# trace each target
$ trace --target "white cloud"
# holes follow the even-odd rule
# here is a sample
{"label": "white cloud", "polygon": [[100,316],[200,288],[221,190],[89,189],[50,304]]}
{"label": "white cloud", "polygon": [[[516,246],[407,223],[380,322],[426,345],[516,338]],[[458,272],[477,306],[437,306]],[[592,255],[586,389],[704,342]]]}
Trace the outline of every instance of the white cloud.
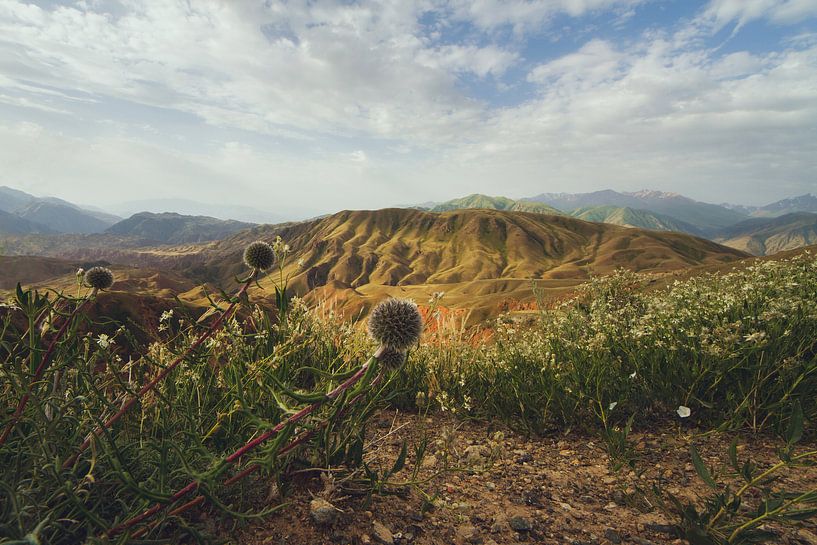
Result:
{"label": "white cloud", "polygon": [[704,13],[704,17],[713,21],[720,28],[735,21],[739,27],[751,21],[763,18],[779,24],[792,24],[810,18],[817,17],[817,3],[813,0],[711,0]]}

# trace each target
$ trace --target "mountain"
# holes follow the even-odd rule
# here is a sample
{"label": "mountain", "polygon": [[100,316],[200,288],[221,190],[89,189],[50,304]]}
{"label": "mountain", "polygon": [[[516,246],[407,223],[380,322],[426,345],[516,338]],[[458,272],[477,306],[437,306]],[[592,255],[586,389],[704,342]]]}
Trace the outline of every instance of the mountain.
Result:
{"label": "mountain", "polygon": [[479,194],[473,194],[465,197],[452,200],[437,204],[429,210],[433,212],[440,212],[463,209],[488,209],[512,211],[557,215],[564,215],[561,211],[545,204],[529,201],[519,201],[503,197],[495,197]]}
{"label": "mountain", "polygon": [[656,213],[645,210],[640,210],[627,207],[619,207],[610,205],[579,208],[571,212],[571,216],[587,221],[607,223],[623,226],[664,231],[684,232],[698,236],[702,234],[700,230],[694,226],[666,215]]}
{"label": "mountain", "polygon": [[[283,272],[290,275],[290,289],[313,303],[325,302],[352,313],[363,310],[386,295],[412,297],[423,303],[433,292],[446,291],[445,305],[472,310],[477,318],[495,314],[498,308],[514,300],[531,300],[531,280],[537,278],[550,296],[566,292],[596,274],[606,274],[622,267],[635,271],[664,272],[700,265],[727,262],[747,256],[742,252],[680,233],[666,233],[588,222],[569,217],[482,209],[468,209],[439,213],[408,209],[385,209],[373,211],[344,211],[319,220],[281,226],[259,226],[210,245],[202,250],[203,263],[197,268],[202,275],[226,284],[246,270],[240,260],[243,247],[254,240],[269,240],[280,235],[293,249]],[[273,297],[276,274],[259,280],[263,291],[254,291],[254,297]]]}
{"label": "mountain", "polygon": [[0,210],[0,234],[9,234],[13,235],[28,234],[45,234],[54,233],[54,231],[45,226],[34,223],[23,218],[5,211]]}
{"label": "mountain", "polygon": [[267,209],[262,209],[245,206],[222,204],[209,204],[187,199],[147,199],[121,203],[113,206],[113,210],[126,217],[144,211],[156,213],[171,212],[193,216],[205,216],[225,220],[234,220],[257,224],[275,224],[294,219],[303,219],[316,216],[321,211],[298,209],[282,206],[281,203],[270,202]]}
{"label": "mountain", "polygon": [[179,244],[196,243],[221,239],[238,231],[252,227],[253,224],[231,220],[222,220],[205,216],[188,216],[175,213],[159,213],[141,212],[108,228],[105,232],[112,235],[131,236],[163,244]]}
{"label": "mountain", "polygon": [[571,211],[579,208],[599,206],[614,206],[645,210],[665,215],[693,226],[703,233],[710,233],[739,222],[748,217],[743,213],[717,205],[696,201],[678,194],[647,190],[630,193],[622,193],[610,190],[576,194],[558,193],[544,193],[526,200],[544,203],[564,211]]}
{"label": "mountain", "polygon": [[97,210],[87,209],[64,200],[52,197],[37,197],[15,189],[0,185],[0,210],[17,216],[46,229],[35,232],[53,232],[84,234],[101,232],[121,219],[117,216]]}
{"label": "mountain", "polygon": [[771,204],[757,208],[752,211],[752,216],[759,217],[776,217],[797,212],[812,212],[817,213],[817,196],[810,194],[805,194],[800,196],[781,200]]}
{"label": "mountain", "polygon": [[781,251],[794,249],[808,245],[817,244],[817,214],[806,212],[796,212],[773,218],[753,218],[742,222],[721,231],[716,238],[722,244],[757,255],[770,255]]}

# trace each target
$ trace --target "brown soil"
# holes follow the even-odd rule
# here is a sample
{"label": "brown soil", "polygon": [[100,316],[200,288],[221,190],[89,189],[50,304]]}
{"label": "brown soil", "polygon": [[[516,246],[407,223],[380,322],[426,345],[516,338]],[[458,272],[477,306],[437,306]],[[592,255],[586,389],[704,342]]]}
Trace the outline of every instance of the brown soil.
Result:
{"label": "brown soil", "polygon": [[[694,440],[708,466],[722,467],[732,435],[695,436],[695,431],[673,423],[661,432],[632,433],[636,459],[634,472],[629,466],[614,472],[602,442],[596,437],[574,434],[529,439],[500,425],[462,421],[445,415],[426,417],[387,411],[372,423],[367,458],[371,467],[386,470],[397,457],[402,441],[408,441],[410,451],[424,437],[428,438],[428,452],[419,472],[422,490],[435,498],[431,510],[423,512],[423,494],[415,488],[392,486],[392,494],[375,496],[368,505],[365,497],[347,493],[341,483],[315,477],[300,480],[285,500],[291,503],[279,513],[238,528],[218,527],[204,512],[193,518],[213,523],[210,527],[229,542],[251,545],[287,544],[291,545],[393,543],[397,545],[498,544],[538,543],[580,545],[684,543],[670,533],[675,519],[650,506],[648,497],[638,491],[650,491],[654,483],[683,500],[699,501],[708,491],[690,464],[689,445]],[[741,436],[738,457],[763,466],[777,462],[778,439]],[[817,526],[812,522],[786,527],[770,526],[779,535],[772,543],[796,545],[817,545]],[[315,498],[327,499],[339,510],[333,523],[318,525],[310,514],[310,502]],[[817,486],[817,467],[787,475],[782,482],[788,490]],[[406,468],[392,479],[396,482],[410,479],[414,463],[410,455]]]}

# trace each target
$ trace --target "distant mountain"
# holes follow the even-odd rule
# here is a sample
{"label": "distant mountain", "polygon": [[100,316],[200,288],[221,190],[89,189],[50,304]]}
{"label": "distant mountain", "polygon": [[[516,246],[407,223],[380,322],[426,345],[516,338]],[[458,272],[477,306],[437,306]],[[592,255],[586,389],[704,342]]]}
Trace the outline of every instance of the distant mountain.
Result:
{"label": "distant mountain", "polygon": [[117,216],[96,210],[87,209],[64,200],[52,197],[37,197],[15,189],[0,185],[0,210],[17,216],[47,229],[46,230],[28,231],[44,233],[51,231],[63,233],[84,234],[101,232],[121,219]]}
{"label": "distant mountain", "polygon": [[797,212],[812,212],[817,213],[817,196],[810,194],[805,194],[800,196],[781,200],[771,204],[757,208],[751,212],[751,215],[757,217],[776,217]]}
{"label": "distant mountain", "polygon": [[488,209],[558,215],[564,215],[561,211],[545,204],[529,201],[519,201],[503,197],[495,197],[479,194],[473,194],[462,198],[456,199],[437,204],[429,210],[435,212],[440,212],[464,209]]}
{"label": "distant mountain", "polygon": [[164,244],[179,244],[196,243],[221,239],[239,231],[253,226],[254,224],[230,220],[223,220],[206,216],[188,216],[170,212],[160,213],[141,212],[106,229],[107,234],[136,237]]}
{"label": "distant mountain", "polygon": [[268,210],[246,206],[222,204],[209,204],[187,199],[148,199],[146,200],[129,201],[112,206],[112,210],[126,217],[144,211],[156,213],[171,212],[192,216],[205,216],[225,220],[234,220],[257,224],[275,224],[296,219],[304,219],[318,215],[321,211],[292,209],[282,206],[281,203],[270,202]]}
{"label": "distant mountain", "polygon": [[622,226],[664,231],[684,232],[698,236],[702,235],[701,230],[690,224],[665,215],[644,210],[609,205],[579,208],[571,212],[571,216],[587,221],[615,224]]}
{"label": "distant mountain", "polygon": [[781,251],[794,249],[808,245],[817,244],[817,214],[806,212],[796,212],[773,218],[752,218],[722,230],[715,238],[719,243],[757,255],[770,255]]}
{"label": "distant mountain", "polygon": [[56,232],[45,226],[34,223],[16,215],[2,210],[0,210],[0,234],[14,235],[33,234],[50,234]]}
{"label": "distant mountain", "polygon": [[678,194],[647,190],[630,193],[622,193],[610,190],[576,194],[558,193],[545,193],[526,200],[544,203],[564,211],[571,211],[579,208],[599,206],[614,206],[645,210],[665,215],[682,222],[692,225],[703,233],[710,233],[739,222],[747,218],[746,214],[717,205],[696,201]]}

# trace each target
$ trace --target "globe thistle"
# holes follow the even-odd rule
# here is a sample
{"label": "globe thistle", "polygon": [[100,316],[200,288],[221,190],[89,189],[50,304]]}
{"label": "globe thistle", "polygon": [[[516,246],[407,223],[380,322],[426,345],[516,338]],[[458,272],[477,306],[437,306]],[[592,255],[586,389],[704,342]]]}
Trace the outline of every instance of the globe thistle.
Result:
{"label": "globe thistle", "polygon": [[251,268],[260,271],[266,270],[273,266],[275,254],[271,245],[262,241],[256,241],[246,247],[243,258],[246,265]]}
{"label": "globe thistle", "polygon": [[403,351],[415,344],[419,340],[423,325],[417,305],[412,301],[390,298],[377,305],[372,312],[368,322],[368,331],[372,337],[386,347],[399,351]]}
{"label": "globe thistle", "polygon": [[113,273],[110,269],[99,266],[88,269],[84,274],[84,283],[89,287],[99,290],[104,290],[109,288],[113,285],[114,279]]}
{"label": "globe thistle", "polygon": [[398,369],[406,362],[406,352],[389,347],[388,347],[378,356],[378,361],[388,369]]}

